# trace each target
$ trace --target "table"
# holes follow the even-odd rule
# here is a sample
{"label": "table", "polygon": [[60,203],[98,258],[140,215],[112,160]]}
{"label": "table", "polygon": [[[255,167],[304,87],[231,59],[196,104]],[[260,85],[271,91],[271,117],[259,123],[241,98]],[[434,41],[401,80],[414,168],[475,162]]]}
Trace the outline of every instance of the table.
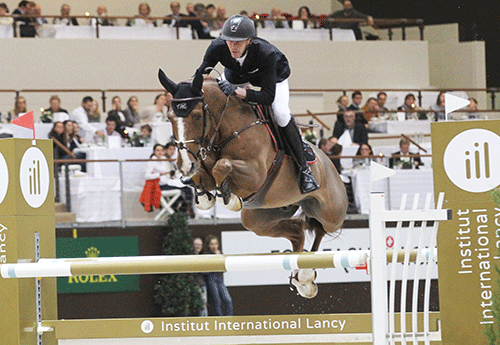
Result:
{"label": "table", "polygon": [[[131,27],[121,26],[99,26],[99,39],[138,39],[142,40],[146,39],[151,40],[177,40],[177,33],[174,27],[163,26],[157,27],[135,26]],[[67,39],[93,39],[97,38],[96,28],[93,26],[80,25],[80,26],[55,25],[47,24],[38,30],[39,36],[44,38]],[[190,28],[179,28],[179,40],[192,40],[192,32]]]}
{"label": "table", "polygon": [[428,120],[412,120],[398,121],[392,120],[386,121],[372,120],[369,124],[369,128],[373,131],[379,133],[398,134],[430,134],[430,125],[432,121]]}
{"label": "table", "polygon": [[[257,28],[257,36],[270,41],[330,41],[330,33],[328,29],[303,29],[299,30],[287,28],[280,29],[270,28]],[[353,31],[349,29],[332,29],[332,41],[355,41],[356,39]]]}
{"label": "table", "polygon": [[[70,180],[71,212],[75,213],[77,222],[93,222],[114,221],[121,220],[120,177],[108,177],[74,176],[71,173]],[[66,203],[65,184],[64,174],[60,174],[61,202]]]}
{"label": "table", "polygon": [[[425,198],[427,193],[433,193],[433,169],[415,169],[413,170],[397,170],[397,174],[387,179],[376,181],[372,184],[373,191],[386,193],[387,209],[399,209],[402,194],[408,194],[406,210],[411,208],[414,193],[420,193],[420,199],[417,209],[424,209],[425,203]],[[344,173],[351,177],[356,206],[361,214],[369,214],[370,202],[370,170],[367,168],[359,168]],[[432,197],[431,204],[431,208],[434,207],[434,197]]]}
{"label": "table", "polygon": [[0,25],[0,38],[13,38],[14,36],[13,32],[14,34],[13,26],[11,25]]}

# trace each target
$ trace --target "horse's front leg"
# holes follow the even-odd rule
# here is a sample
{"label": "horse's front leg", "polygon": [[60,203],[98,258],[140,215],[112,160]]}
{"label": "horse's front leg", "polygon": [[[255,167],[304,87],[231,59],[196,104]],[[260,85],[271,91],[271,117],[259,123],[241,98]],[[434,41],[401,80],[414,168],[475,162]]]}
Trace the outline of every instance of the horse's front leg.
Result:
{"label": "horse's front leg", "polygon": [[215,197],[209,191],[214,189],[215,185],[213,179],[209,174],[204,171],[197,171],[193,176],[189,178],[183,179],[184,184],[192,186],[195,190],[195,203],[197,208],[201,210],[207,210],[211,208],[215,205]]}
{"label": "horse's front leg", "polygon": [[221,202],[227,209],[234,211],[238,211],[242,209],[242,200],[237,196],[230,191],[226,178],[230,175],[233,170],[232,162],[228,159],[224,158],[219,160],[218,160],[212,170],[212,175],[215,181],[216,196],[217,200]]}

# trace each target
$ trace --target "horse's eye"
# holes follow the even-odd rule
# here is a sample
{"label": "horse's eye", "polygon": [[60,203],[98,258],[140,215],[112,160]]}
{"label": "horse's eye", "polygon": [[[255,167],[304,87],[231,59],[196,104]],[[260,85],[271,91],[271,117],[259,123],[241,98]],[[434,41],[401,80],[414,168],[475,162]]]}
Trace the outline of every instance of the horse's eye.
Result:
{"label": "horse's eye", "polygon": [[202,114],[200,112],[197,112],[193,113],[193,117],[192,115],[193,120],[197,122],[202,120]]}

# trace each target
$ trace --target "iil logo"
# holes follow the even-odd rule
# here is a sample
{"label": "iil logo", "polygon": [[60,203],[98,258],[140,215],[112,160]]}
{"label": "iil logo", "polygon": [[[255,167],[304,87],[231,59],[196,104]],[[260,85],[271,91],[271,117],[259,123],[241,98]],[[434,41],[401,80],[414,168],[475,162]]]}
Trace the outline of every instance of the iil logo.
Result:
{"label": "iil logo", "polygon": [[9,180],[9,176],[7,164],[5,159],[3,155],[0,153],[0,204],[2,203],[6,196],[8,188]]}
{"label": "iil logo", "polygon": [[24,198],[29,205],[34,208],[37,208],[44,204],[48,194],[50,184],[49,169],[47,161],[42,151],[35,147],[31,147],[24,153],[20,167],[20,180],[21,190]]}
{"label": "iil logo", "polygon": [[446,148],[444,155],[444,169],[449,179],[458,187],[466,191],[476,193],[480,193],[488,191],[500,185],[500,160],[494,158],[500,156],[500,136],[493,132],[483,129],[470,129],[459,134],[451,140]]}
{"label": "iil logo", "polygon": [[154,328],[154,323],[149,320],[144,320],[141,324],[141,328],[142,332],[148,334],[152,332]]}

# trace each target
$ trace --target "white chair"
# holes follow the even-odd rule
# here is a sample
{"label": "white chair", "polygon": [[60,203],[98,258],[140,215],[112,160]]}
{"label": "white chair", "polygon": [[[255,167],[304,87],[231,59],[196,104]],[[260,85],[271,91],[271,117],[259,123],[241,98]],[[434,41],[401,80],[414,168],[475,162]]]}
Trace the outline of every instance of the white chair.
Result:
{"label": "white chair", "polygon": [[154,220],[159,220],[167,211],[169,215],[174,213],[175,212],[172,208],[172,206],[175,202],[182,194],[181,190],[179,189],[174,189],[170,190],[166,190],[162,191],[162,196],[160,200],[161,205],[162,207],[161,211],[157,214]]}

